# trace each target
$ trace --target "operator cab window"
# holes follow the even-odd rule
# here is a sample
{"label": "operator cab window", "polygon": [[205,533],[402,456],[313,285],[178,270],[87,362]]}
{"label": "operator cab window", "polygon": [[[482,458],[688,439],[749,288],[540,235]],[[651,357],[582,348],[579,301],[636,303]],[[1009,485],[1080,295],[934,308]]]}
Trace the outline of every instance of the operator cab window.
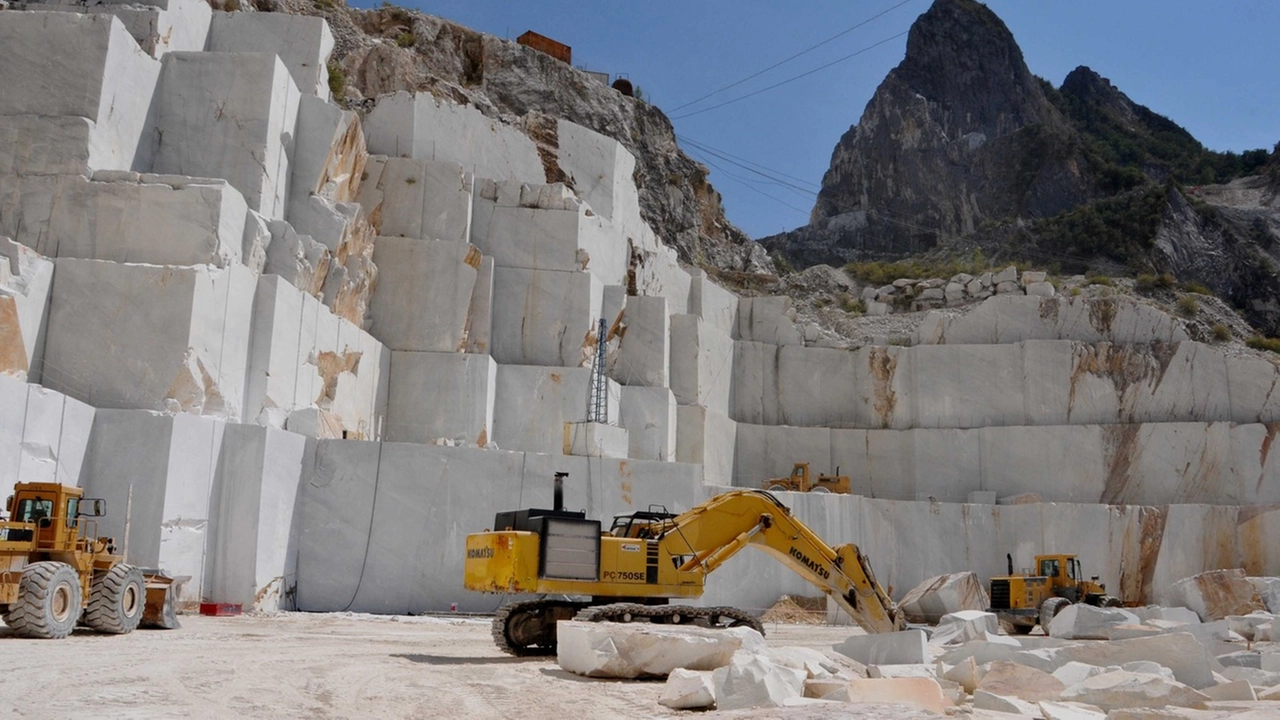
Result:
{"label": "operator cab window", "polygon": [[803,478],[803,467],[795,467],[793,473],[793,477],[798,478]]}
{"label": "operator cab window", "polygon": [[67,527],[71,528],[75,527],[78,514],[78,508],[79,498],[69,498],[67,502],[67,510],[65,522]]}
{"label": "operator cab window", "polygon": [[27,498],[18,503],[17,509],[14,515],[14,521],[25,523],[36,523],[53,515],[53,501],[39,498]]}
{"label": "operator cab window", "polygon": [[1077,568],[1079,564],[1078,560],[1068,561],[1067,567],[1068,577],[1073,580],[1077,579]]}
{"label": "operator cab window", "polygon": [[1057,577],[1059,573],[1059,567],[1058,560],[1054,559],[1046,559],[1041,561],[1040,573],[1042,576],[1053,577]]}

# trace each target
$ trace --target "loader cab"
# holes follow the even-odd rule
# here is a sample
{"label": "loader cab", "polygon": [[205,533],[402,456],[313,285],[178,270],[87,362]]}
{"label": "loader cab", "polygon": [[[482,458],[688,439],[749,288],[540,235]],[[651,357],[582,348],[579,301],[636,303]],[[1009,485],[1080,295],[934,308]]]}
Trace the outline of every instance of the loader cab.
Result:
{"label": "loader cab", "polygon": [[[80,534],[80,517],[100,517],[105,515],[105,501],[98,499],[85,499],[81,488],[63,486],[55,483],[23,483],[18,485],[6,504],[11,522],[35,525],[34,538],[39,548],[71,549]],[[8,539],[31,541],[33,531],[9,528]]]}

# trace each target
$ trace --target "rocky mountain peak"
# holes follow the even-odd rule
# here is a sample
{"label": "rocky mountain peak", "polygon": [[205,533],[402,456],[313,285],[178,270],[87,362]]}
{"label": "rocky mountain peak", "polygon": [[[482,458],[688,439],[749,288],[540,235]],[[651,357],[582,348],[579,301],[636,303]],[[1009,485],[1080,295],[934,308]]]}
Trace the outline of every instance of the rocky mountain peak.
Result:
{"label": "rocky mountain peak", "polygon": [[1071,148],[1069,127],[1028,67],[1010,31],[989,8],[973,0],[936,0],[910,29],[905,58],[882,82],[858,122],[837,143],[808,227],[761,240],[765,246],[802,265],[899,256],[929,250],[946,237],[965,235],[990,218],[1036,216],[1057,213],[1088,196]]}
{"label": "rocky mountain peak", "polygon": [[1061,94],[1077,101],[1081,104],[1100,111],[1131,132],[1142,123],[1144,115],[1152,115],[1152,113],[1139,113],[1139,106],[1106,78],[1083,65],[1069,72],[1060,89]]}
{"label": "rocky mountain peak", "polygon": [[952,129],[960,133],[980,132],[990,137],[1005,134],[1031,123],[1055,122],[1058,118],[1046,101],[1039,85],[1027,67],[1020,49],[1006,25],[986,6],[974,0],[936,0],[929,10],[919,17],[910,29],[905,58],[890,77],[938,105],[951,110]]}

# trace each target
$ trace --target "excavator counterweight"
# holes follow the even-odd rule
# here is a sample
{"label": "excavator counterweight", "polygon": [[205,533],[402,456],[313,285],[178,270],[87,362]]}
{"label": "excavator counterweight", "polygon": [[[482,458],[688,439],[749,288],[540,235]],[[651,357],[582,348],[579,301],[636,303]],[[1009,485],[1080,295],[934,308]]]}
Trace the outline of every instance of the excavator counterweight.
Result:
{"label": "excavator counterweight", "polygon": [[599,521],[562,509],[562,474],[557,474],[555,508],[498,512],[493,530],[467,536],[464,587],[480,592],[579,597],[583,600],[538,599],[501,607],[494,623],[494,639],[500,647],[513,654],[554,653],[556,620],[569,619],[690,623],[713,627],[745,625],[764,631],[758,620],[741,610],[668,605],[669,600],[702,596],[707,576],[748,545],[763,550],[825,593],[868,632],[888,632],[904,628],[904,620],[875,578],[867,558],[852,543],[831,548],[770,493],[755,489],[725,492],[679,515],[658,508],[617,516],[609,530],[603,530]]}

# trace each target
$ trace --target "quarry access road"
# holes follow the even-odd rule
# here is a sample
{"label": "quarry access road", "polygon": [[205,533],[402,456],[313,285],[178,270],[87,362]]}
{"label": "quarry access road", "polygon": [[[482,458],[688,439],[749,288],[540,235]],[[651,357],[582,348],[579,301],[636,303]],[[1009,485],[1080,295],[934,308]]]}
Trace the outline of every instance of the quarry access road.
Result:
{"label": "quarry access road", "polygon": [[[0,624],[0,650],[9,660],[0,679],[0,716],[44,718],[275,718],[358,718],[380,717],[453,718],[587,718],[668,716],[678,714],[657,704],[663,682],[592,680],[561,671],[553,658],[528,659],[505,656],[492,645],[488,618],[404,617],[340,614],[285,613],[221,618],[183,615],[180,630],[140,630],[125,636],[109,636],[80,629],[64,641],[18,639]],[[826,648],[859,631],[853,628],[770,624],[766,628],[770,645]]]}

